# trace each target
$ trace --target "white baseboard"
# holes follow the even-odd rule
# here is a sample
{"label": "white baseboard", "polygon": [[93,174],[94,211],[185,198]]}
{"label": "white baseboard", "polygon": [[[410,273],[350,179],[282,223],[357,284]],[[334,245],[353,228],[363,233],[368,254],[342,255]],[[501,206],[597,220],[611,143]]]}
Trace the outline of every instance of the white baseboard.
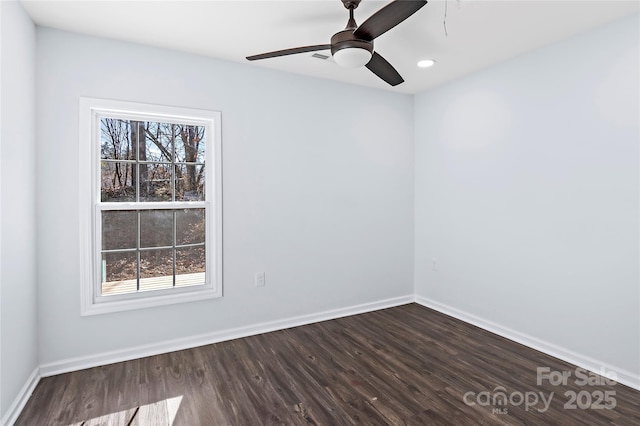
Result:
{"label": "white baseboard", "polygon": [[0,421],[0,425],[6,426],[13,425],[17,420],[22,410],[33,392],[41,377],[40,372],[40,368],[36,367],[31,374],[16,398]]}
{"label": "white baseboard", "polygon": [[447,315],[471,324],[488,331],[572,364],[598,374],[602,374],[603,370],[616,372],[617,378],[617,382],[640,391],[640,375],[631,372],[602,362],[572,351],[565,348],[539,339],[484,319],[449,306],[420,296],[415,296],[415,302],[421,305]]}
{"label": "white baseboard", "polygon": [[279,320],[225,330],[145,345],[81,357],[73,358],[42,365],[39,373],[44,377],[99,366],[196,347],[205,345],[259,334],[308,324],[363,313],[414,302],[414,295],[408,295],[394,298],[336,309]]}

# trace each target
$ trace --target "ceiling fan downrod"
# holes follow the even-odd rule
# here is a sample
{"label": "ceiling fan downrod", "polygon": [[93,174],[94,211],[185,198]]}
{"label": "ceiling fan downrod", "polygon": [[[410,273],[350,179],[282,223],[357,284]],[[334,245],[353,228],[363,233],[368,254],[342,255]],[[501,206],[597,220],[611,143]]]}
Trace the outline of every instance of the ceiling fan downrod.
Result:
{"label": "ceiling fan downrod", "polygon": [[361,0],[342,0],[344,7],[349,10],[349,19],[345,30],[355,31],[358,27],[355,21],[354,16],[354,11],[358,6]]}

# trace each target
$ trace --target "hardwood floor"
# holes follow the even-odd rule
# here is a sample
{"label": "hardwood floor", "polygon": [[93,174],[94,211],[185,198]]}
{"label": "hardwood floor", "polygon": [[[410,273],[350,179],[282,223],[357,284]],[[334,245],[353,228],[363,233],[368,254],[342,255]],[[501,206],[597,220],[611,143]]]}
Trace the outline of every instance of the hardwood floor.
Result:
{"label": "hardwood floor", "polygon": [[[45,378],[41,380],[18,420],[17,425],[162,425],[301,425],[306,424],[329,425],[519,425],[523,424],[544,425],[640,425],[640,393],[620,384],[604,385],[594,382],[603,378],[590,374],[591,384],[582,384],[584,372],[569,364],[416,304],[402,306],[226,342]],[[538,367],[548,368],[541,384],[537,385]],[[562,372],[570,372],[565,384],[557,384]],[[500,390],[506,395],[506,400],[500,399]]]}

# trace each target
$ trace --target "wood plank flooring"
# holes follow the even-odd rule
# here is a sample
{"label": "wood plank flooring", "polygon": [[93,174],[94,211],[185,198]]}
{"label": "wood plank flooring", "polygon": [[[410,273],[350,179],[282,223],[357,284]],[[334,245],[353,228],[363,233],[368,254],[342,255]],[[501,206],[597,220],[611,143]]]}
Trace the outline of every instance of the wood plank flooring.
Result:
{"label": "wood plank flooring", "polygon": [[[640,425],[640,393],[622,385],[582,384],[582,373],[569,364],[416,304],[411,304],[378,311],[191,349],[44,378],[40,381],[17,422],[22,425],[305,425]],[[537,385],[537,367],[547,368],[551,379],[570,372],[565,384],[553,385],[553,380],[546,379]],[[605,379],[589,375],[592,381]]]}

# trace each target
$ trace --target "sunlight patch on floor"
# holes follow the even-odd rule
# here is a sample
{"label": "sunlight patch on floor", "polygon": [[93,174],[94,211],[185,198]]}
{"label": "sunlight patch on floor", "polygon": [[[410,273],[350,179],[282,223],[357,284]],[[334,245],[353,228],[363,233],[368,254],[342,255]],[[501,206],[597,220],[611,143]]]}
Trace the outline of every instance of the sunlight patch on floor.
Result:
{"label": "sunlight patch on floor", "polygon": [[146,426],[150,425],[157,426],[172,426],[177,415],[183,396],[169,398],[153,403],[144,405],[130,409],[97,417],[81,422],[74,423],[68,426]]}

